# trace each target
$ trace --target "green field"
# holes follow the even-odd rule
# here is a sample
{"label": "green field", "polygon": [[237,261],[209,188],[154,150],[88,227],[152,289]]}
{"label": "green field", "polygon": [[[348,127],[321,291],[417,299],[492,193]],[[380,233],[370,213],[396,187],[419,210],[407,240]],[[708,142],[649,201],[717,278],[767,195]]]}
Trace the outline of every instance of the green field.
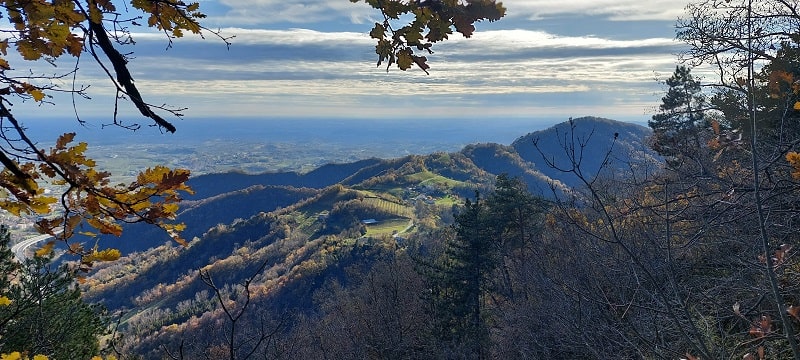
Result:
{"label": "green field", "polygon": [[392,235],[396,231],[399,233],[406,229],[411,223],[411,221],[407,219],[391,219],[389,220],[381,221],[375,224],[368,225],[366,226],[367,230],[366,237],[372,237],[384,235]]}
{"label": "green field", "polygon": [[413,209],[411,207],[391,201],[385,200],[381,198],[373,197],[364,198],[364,203],[375,208],[380,209],[384,211],[401,217],[408,218],[412,217],[413,213]]}
{"label": "green field", "polygon": [[448,188],[452,188],[463,184],[463,182],[455,180],[436,174],[426,171],[421,172],[409,175],[406,178],[408,181],[417,183],[421,186],[435,184],[440,184],[445,186]]}

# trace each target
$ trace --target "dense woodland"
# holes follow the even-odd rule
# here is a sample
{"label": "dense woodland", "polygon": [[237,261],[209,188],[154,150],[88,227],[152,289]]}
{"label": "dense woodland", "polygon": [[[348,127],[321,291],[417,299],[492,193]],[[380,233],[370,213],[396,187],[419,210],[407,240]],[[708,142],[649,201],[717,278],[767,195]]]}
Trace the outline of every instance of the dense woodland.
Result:
{"label": "dense woodland", "polygon": [[[129,245],[115,261],[57,265],[48,262],[57,250],[49,245],[21,264],[12,259],[5,231],[0,238],[0,268],[12,276],[0,280],[0,353],[19,351],[59,358],[77,358],[98,354],[126,359],[428,359],[800,359],[800,272],[797,209],[800,196],[800,60],[800,3],[776,0],[754,2],[705,0],[692,4],[677,25],[677,36],[690,47],[665,84],[665,94],[647,129],[600,118],[572,119],[551,129],[522,136],[511,145],[474,144],[458,152],[330,165],[306,174],[212,174],[188,181],[197,193],[183,201],[175,217],[187,225],[185,246],[171,241],[170,234],[148,232],[141,224],[127,225],[120,241]],[[719,77],[702,81],[691,73],[694,66],[712,66]],[[95,249],[93,260],[116,257]]]}

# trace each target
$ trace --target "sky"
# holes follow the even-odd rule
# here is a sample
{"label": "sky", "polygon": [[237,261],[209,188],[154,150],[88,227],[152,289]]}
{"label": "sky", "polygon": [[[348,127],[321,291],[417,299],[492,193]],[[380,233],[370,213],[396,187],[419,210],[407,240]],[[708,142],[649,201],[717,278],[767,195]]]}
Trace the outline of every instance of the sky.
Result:
{"label": "sky", "polygon": [[[498,22],[477,24],[477,32],[469,40],[456,33],[446,42],[434,45],[435,54],[429,55],[430,75],[418,69],[406,71],[376,65],[375,43],[367,34],[381,14],[362,2],[354,4],[347,0],[201,0],[201,10],[209,16],[202,24],[232,38],[230,47],[207,33],[204,39],[192,35],[176,40],[170,49],[165,35],[134,28],[131,67],[135,81],[149,102],[185,108],[186,122],[193,118],[350,118],[383,120],[468,118],[501,121],[520,119],[560,122],[570,117],[593,116],[643,123],[653,115],[666,88],[658,82],[667,78],[675,68],[682,45],[675,39],[675,20],[683,14],[684,0],[506,0],[507,16]],[[107,117],[113,110],[113,94],[87,56],[81,60],[78,84],[90,84],[90,100],[77,99],[77,110],[84,118]],[[73,114],[72,101],[56,97],[56,105],[44,105],[34,114]],[[133,105],[125,105],[120,113],[135,119]],[[19,106],[20,111],[33,107],[30,103]]]}

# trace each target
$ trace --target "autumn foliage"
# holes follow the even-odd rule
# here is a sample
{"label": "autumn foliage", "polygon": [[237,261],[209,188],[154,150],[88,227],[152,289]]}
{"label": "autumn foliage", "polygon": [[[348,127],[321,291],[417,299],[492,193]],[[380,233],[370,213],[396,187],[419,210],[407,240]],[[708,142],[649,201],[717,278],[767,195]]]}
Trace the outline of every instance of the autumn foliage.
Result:
{"label": "autumn foliage", "polygon": [[[430,66],[427,62],[427,57],[419,54],[432,53],[433,44],[447,39],[455,31],[468,38],[472,36],[476,29],[474,23],[481,21],[497,21],[505,15],[505,8],[502,4],[493,0],[475,0],[466,2],[455,0],[440,0],[410,1],[392,0],[386,1],[364,0],[369,5],[380,10],[384,18],[383,23],[376,23],[370,33],[370,37],[377,40],[375,51],[378,56],[377,66],[386,63],[387,70],[395,63],[400,70],[408,70],[415,65],[427,73]],[[407,24],[396,25],[399,19],[410,16],[414,19]],[[361,0],[350,0],[355,3]]]}

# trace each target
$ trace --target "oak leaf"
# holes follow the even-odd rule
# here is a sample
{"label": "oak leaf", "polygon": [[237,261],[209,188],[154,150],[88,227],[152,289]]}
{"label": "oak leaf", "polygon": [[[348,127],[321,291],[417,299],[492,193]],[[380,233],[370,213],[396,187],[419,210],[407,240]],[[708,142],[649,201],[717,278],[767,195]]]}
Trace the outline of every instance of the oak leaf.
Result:
{"label": "oak leaf", "polygon": [[48,241],[46,244],[39,249],[35,251],[35,256],[38,257],[45,257],[49,255],[52,251],[55,245],[55,241]]}

